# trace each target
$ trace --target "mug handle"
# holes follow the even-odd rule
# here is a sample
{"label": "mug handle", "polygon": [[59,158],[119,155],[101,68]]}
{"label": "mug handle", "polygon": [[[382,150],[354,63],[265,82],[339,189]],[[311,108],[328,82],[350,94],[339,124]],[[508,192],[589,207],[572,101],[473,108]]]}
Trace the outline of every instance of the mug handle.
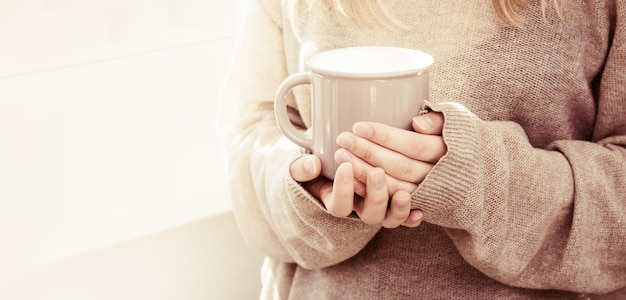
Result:
{"label": "mug handle", "polygon": [[292,89],[299,85],[311,83],[311,76],[310,72],[300,72],[288,76],[279,86],[275,97],[274,108],[275,115],[278,126],[284,135],[292,141],[302,147],[310,151],[312,147],[312,139],[306,136],[304,132],[295,128],[289,119],[287,112],[287,98]]}

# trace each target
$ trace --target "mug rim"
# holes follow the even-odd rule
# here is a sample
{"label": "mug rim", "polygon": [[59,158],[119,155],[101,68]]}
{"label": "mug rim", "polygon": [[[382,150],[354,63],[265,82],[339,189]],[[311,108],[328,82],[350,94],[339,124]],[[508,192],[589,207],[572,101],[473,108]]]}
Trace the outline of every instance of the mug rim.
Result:
{"label": "mug rim", "polygon": [[[352,47],[338,48],[326,51],[316,53],[307,59],[307,64],[311,71],[317,73],[324,75],[359,78],[396,77],[418,74],[431,67],[434,62],[434,58],[429,54],[422,51],[408,48],[383,46],[360,46]],[[401,55],[408,58],[411,63],[407,65],[405,60],[402,65],[389,66],[389,69],[381,70],[368,69],[368,64],[372,58],[371,54],[386,52],[394,57]],[[337,60],[340,58],[351,59],[361,67],[351,70],[347,70],[328,63],[328,60]]]}

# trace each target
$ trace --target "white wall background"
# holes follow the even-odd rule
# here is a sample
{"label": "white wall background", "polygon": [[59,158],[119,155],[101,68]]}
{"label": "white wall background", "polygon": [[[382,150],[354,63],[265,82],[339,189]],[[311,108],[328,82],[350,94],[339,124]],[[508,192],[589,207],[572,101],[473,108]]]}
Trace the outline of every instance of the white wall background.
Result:
{"label": "white wall background", "polygon": [[0,279],[12,277],[29,268],[207,217],[230,209],[222,161],[215,139],[215,112],[219,90],[226,70],[234,35],[236,1],[206,0],[1,0],[0,5]]}

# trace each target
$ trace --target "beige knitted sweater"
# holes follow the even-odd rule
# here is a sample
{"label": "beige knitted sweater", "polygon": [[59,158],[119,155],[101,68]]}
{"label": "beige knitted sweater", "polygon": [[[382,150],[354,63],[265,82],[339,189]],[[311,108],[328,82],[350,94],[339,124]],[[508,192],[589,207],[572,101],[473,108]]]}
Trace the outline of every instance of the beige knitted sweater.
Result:
{"label": "beige knitted sweater", "polygon": [[[360,27],[334,24],[304,12],[293,27],[279,0],[249,0],[231,72],[222,97],[222,129],[229,162],[229,176],[234,211],[246,242],[268,256],[263,272],[265,287],[262,298],[287,299],[571,299],[590,296],[595,299],[626,299],[626,0],[569,0],[562,21],[550,10],[544,16],[539,4],[530,5],[523,12],[527,24],[521,28],[503,25],[492,12],[491,1],[394,0],[384,1],[391,15],[409,26],[409,30]],[[422,50],[434,56],[435,62],[431,74],[430,109],[445,113],[444,137],[448,151],[412,196],[412,207],[424,211],[426,221],[416,228],[387,229],[362,223],[357,218],[336,218],[327,213],[322,205],[290,177],[289,164],[305,151],[284,138],[276,126],[272,106],[275,89],[286,75],[303,69],[305,59],[313,53],[333,48],[362,45],[398,46]],[[310,108],[307,92],[299,92],[292,103],[294,121],[303,127],[309,126]]]}

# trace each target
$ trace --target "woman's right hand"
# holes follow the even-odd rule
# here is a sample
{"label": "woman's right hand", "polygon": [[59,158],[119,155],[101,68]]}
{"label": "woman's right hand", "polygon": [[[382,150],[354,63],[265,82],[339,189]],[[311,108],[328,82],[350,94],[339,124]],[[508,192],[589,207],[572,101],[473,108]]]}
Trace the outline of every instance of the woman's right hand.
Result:
{"label": "woman's right hand", "polygon": [[302,184],[304,188],[321,201],[329,213],[335,217],[346,218],[354,211],[365,224],[379,224],[387,228],[394,228],[399,226],[416,227],[421,223],[423,214],[420,210],[410,210],[410,202],[411,198],[409,192],[402,190],[395,192],[389,202],[389,190],[387,184],[386,175],[382,169],[374,168],[368,173],[365,186],[357,186],[356,190],[360,190],[362,195],[355,194],[355,185],[360,184],[355,180],[352,165],[348,163],[342,163],[336,171],[334,182],[321,175],[321,160],[315,155],[307,154],[299,157],[290,165],[290,171],[293,178]]}

